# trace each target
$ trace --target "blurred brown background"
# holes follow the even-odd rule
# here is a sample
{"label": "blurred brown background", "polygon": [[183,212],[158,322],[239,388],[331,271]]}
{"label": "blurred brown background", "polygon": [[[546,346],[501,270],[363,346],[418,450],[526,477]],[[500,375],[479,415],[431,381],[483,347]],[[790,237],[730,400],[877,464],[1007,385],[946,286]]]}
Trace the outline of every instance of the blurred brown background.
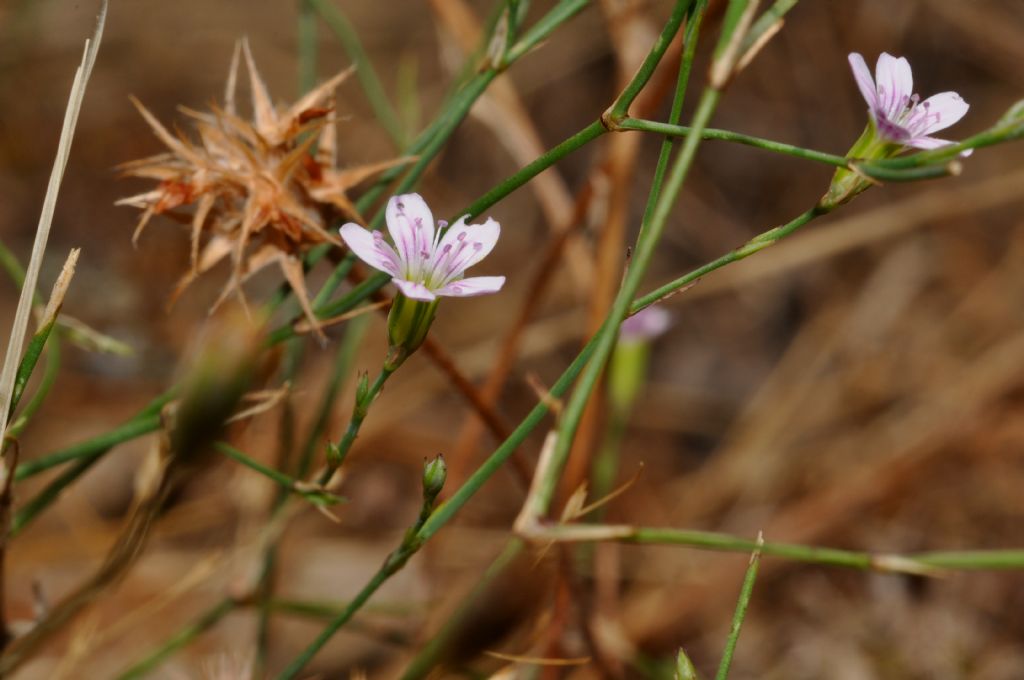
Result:
{"label": "blurred brown background", "polygon": [[[623,453],[623,481],[645,466],[635,486],[610,506],[609,519],[646,525],[710,529],[875,552],[1010,547],[1021,544],[1024,253],[1020,215],[1024,146],[1004,146],[975,152],[959,178],[873,190],[789,241],[718,273],[668,303],[676,322],[657,343],[650,383],[633,418]],[[130,359],[67,351],[59,383],[20,447],[28,459],[103,431],[125,420],[168,384],[227,272],[218,269],[166,312],[167,295],[189,261],[186,232],[158,217],[133,250],[130,239],[138,214],[112,203],[145,185],[117,178],[116,164],[158,152],[158,144],[127,99],[134,93],[164,122],[185,124],[175,106],[203,107],[220,100],[235,39],[246,35],[274,97],[285,103],[297,96],[296,2],[115,0],[81,118],[58,207],[42,284],[48,287],[66,250],[81,245],[84,255],[64,310],[136,348]],[[728,91],[714,125],[841,154],[863,129],[865,109],[848,69],[846,53],[859,50],[872,65],[880,50],[909,58],[920,94],[956,89],[972,106],[964,121],[942,135],[958,138],[987,127],[1024,93],[1024,5],[1014,0],[803,0],[780,33]],[[1011,680],[1024,677],[1024,575],[976,573],[925,581],[766,560],[739,646],[732,678],[969,678]],[[434,332],[466,374],[482,381],[526,293],[561,206],[591,180],[591,208],[530,325],[498,412],[513,424],[535,403],[526,375],[550,384],[575,354],[607,272],[598,256],[614,207],[625,209],[626,242],[635,234],[661,139],[641,136],[635,160],[616,166],[620,135],[603,138],[562,161],[540,197],[530,184],[488,211],[505,227],[498,249],[479,271],[510,277],[502,297],[455,301],[444,306]],[[219,460],[176,501],[130,577],[17,677],[109,678],[201,612],[255,566],[250,547],[273,490],[249,471]],[[398,374],[373,411],[350,459],[340,526],[314,513],[302,514],[284,540],[278,590],[287,597],[344,600],[360,588],[415,515],[422,457],[451,450],[471,412],[429,361],[418,356]],[[616,96],[617,64],[627,48],[646,52],[671,3],[596,2],[510,70],[508,78],[528,117],[509,119],[502,99],[482,101],[433,165],[420,189],[439,215],[451,215],[532,157],[515,131],[534,131],[546,149],[595,119]],[[0,9],[0,239],[27,260],[72,76],[96,8],[87,0],[8,0]],[[513,476],[502,471],[308,668],[323,678],[394,676],[503,546],[523,495]],[[618,574],[609,639],[635,652],[626,673],[643,675],[684,645],[706,678],[716,666],[747,558],[678,548],[625,546],[602,549]],[[650,274],[649,286],[663,283],[809,208],[828,186],[830,168],[719,142],[706,142]],[[33,582],[54,600],[93,570],[121,523],[147,440],[120,446],[11,547],[6,587],[12,617],[31,617]],[[444,675],[465,664],[487,674],[502,665],[479,651],[587,656],[574,607],[558,604],[550,556],[515,568],[487,600]],[[393,95],[400,70],[413,68],[422,123],[435,113],[462,53],[436,3],[340,1]],[[255,618],[243,609],[152,674],[158,678],[216,677],[213,665],[251,654]],[[396,155],[353,78],[339,90],[341,159],[354,165]],[[270,667],[278,670],[313,637],[321,624],[281,615],[273,627]],[[316,403],[334,348],[312,347],[292,403],[301,423]],[[268,456],[280,416],[273,413],[234,433],[241,449]],[[334,37],[321,25],[319,74],[326,78],[349,64]],[[383,323],[375,319],[358,366],[373,371],[383,353]],[[464,477],[493,447],[488,435],[455,466]],[[11,319],[17,290],[0,281],[0,319]],[[348,413],[351,384],[329,431],[336,437]],[[612,195],[612,170],[629,182],[624,204]],[[248,288],[254,300],[275,288],[270,274]],[[589,678],[602,670],[591,664],[556,673]],[[717,30],[722,3],[713,1],[706,36]],[[44,482],[36,478],[17,490],[21,502]],[[706,68],[706,43],[694,73],[697,86]],[[540,430],[522,452],[535,461]],[[558,628],[550,619],[561,610],[571,621]],[[560,645],[537,645],[555,630]],[[554,4],[536,1],[531,18]],[[490,3],[470,2],[479,18]],[[664,119],[664,101],[648,117]]]}

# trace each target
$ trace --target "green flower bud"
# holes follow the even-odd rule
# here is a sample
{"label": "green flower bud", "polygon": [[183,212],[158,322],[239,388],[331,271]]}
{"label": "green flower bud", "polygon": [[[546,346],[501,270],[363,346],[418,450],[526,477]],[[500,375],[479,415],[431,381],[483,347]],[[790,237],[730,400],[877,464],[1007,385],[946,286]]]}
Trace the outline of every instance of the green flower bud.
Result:
{"label": "green flower bud", "polygon": [[447,467],[443,455],[440,454],[432,460],[425,462],[423,472],[422,482],[423,484],[423,494],[425,499],[432,502],[442,490],[446,480],[447,472]]}
{"label": "green flower bud", "polygon": [[676,659],[675,680],[697,680],[697,675],[696,670],[691,661],[686,654],[683,649],[680,649]]}
{"label": "green flower bud", "polygon": [[360,372],[355,392],[356,403],[361,404],[366,400],[369,390],[368,373],[364,372]]}

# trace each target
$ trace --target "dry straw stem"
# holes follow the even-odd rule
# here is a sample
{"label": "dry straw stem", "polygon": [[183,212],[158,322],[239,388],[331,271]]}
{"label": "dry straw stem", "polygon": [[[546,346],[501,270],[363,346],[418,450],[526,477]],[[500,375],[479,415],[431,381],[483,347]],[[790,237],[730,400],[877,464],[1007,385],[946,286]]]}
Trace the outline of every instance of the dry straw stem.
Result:
{"label": "dry straw stem", "polygon": [[0,370],[0,434],[6,431],[13,392],[16,372],[28,326],[36,286],[51,227],[60,186],[69,156],[71,146],[87,83],[92,71],[101,41],[108,5],[107,0],[103,0],[92,38],[86,41],[82,60],[76,71],[68,101],[57,151],[38,224],[34,243],[8,343],[3,366]]}

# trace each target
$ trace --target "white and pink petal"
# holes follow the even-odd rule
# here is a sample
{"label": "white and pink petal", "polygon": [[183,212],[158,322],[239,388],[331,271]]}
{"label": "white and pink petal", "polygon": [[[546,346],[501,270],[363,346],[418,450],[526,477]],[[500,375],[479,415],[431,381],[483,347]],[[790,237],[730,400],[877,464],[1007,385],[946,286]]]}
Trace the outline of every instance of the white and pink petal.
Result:
{"label": "white and pink petal", "polygon": [[388,202],[385,215],[388,228],[397,249],[402,258],[407,264],[412,265],[423,260],[423,254],[432,248],[435,230],[432,212],[422,197],[414,193],[393,196]]}
{"label": "white and pink petal", "polygon": [[963,118],[969,109],[969,106],[958,93],[950,91],[934,95],[919,103],[914,114],[923,116],[921,129],[914,129],[916,134],[927,135],[951,126]]}
{"label": "white and pink petal", "polygon": [[394,276],[398,276],[400,272],[400,265],[398,255],[390,245],[384,241],[383,236],[380,232],[371,232],[355,223],[347,223],[340,228],[341,238],[354,254],[370,266]]}
{"label": "white and pink petal", "polygon": [[483,276],[479,277],[472,277],[450,282],[437,291],[437,295],[442,296],[465,297],[471,297],[499,292],[504,284],[507,277],[501,276]]}
{"label": "white and pink petal", "polygon": [[858,53],[849,53],[848,60],[859,89],[869,108],[873,112],[879,109],[880,105],[876,86],[869,69],[862,55]]}
{"label": "white and pink petal", "polygon": [[405,297],[412,299],[429,302],[435,300],[437,295],[422,283],[395,277],[392,281]]}
{"label": "white and pink petal", "polygon": [[879,57],[876,66],[875,80],[878,91],[880,107],[890,119],[898,119],[900,115],[905,109],[913,93],[913,80],[911,68],[907,59],[902,57],[898,58],[883,52]]}

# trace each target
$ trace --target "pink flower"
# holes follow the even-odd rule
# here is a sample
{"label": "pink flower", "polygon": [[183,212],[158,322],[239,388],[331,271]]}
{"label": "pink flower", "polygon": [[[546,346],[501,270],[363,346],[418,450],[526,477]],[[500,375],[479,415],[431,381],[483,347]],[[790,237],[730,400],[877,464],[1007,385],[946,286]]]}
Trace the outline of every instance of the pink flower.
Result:
{"label": "pink flower", "polygon": [[858,53],[851,53],[848,58],[861,93],[868,104],[870,114],[875,122],[879,135],[889,141],[905,146],[921,149],[932,149],[955,143],[930,136],[934,132],[944,129],[956,123],[966,114],[969,106],[956,92],[945,92],[931,96],[923,101],[913,91],[913,80],[910,66],[906,58],[896,58],[884,52],[878,58],[874,80],[863,57]]}
{"label": "pink flower", "polygon": [[[498,292],[505,282],[505,276],[488,276],[464,278],[465,270],[482,260],[494,248],[500,233],[500,224],[489,217],[482,225],[465,224],[465,217],[461,218],[446,231],[436,230],[431,211],[420,195],[412,193],[392,197],[387,204],[386,221],[394,246],[388,243],[381,232],[368,230],[354,223],[347,223],[340,228],[341,237],[352,251],[367,264],[392,276],[392,281],[407,298],[430,302],[441,296],[468,297]],[[442,220],[441,229],[446,225]]]}

